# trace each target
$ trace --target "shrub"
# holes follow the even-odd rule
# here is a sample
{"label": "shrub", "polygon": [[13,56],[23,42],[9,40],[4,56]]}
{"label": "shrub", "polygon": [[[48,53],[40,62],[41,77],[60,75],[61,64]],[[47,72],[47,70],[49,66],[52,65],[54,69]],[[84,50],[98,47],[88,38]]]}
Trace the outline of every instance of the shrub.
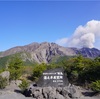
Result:
{"label": "shrub", "polygon": [[73,79],[73,80],[77,80],[78,78],[78,72],[77,71],[73,71],[72,70],[71,75]]}
{"label": "shrub", "polygon": [[2,89],[6,87],[7,85],[7,79],[2,77],[1,75],[0,77],[0,89]]}
{"label": "shrub", "polygon": [[28,85],[29,85],[27,81],[26,80],[22,80],[22,83],[18,86],[21,88],[22,92],[26,91],[24,90],[27,89]]}
{"label": "shrub", "polygon": [[96,80],[98,81],[92,82],[93,83],[89,86],[95,91],[100,92],[100,80]]}
{"label": "shrub", "polygon": [[18,57],[14,57],[10,60],[8,68],[10,72],[10,78],[11,80],[15,80],[19,78],[20,77],[22,72],[20,71],[22,71],[22,67],[23,63],[22,59],[21,59]]}
{"label": "shrub", "polygon": [[43,64],[40,64],[34,67],[33,70],[33,75],[32,75],[34,80],[38,80],[38,78],[42,75],[43,71],[45,71],[47,69],[47,65],[45,63],[41,63]]}

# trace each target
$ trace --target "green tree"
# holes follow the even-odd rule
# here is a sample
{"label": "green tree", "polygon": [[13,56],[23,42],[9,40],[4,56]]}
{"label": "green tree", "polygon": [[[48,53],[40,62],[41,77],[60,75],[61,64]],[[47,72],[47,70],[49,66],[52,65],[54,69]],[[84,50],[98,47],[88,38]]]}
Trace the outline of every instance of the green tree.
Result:
{"label": "green tree", "polygon": [[22,59],[16,56],[12,58],[10,59],[12,60],[10,60],[8,68],[10,72],[10,78],[11,80],[15,80],[19,78],[21,75],[21,70],[23,63]]}
{"label": "green tree", "polygon": [[94,60],[89,61],[91,62],[88,61],[89,65],[88,63],[88,66],[85,66],[85,68],[82,72],[81,70],[80,79],[81,77],[84,81],[87,80],[89,82],[99,80],[100,78],[100,62],[94,59]]}
{"label": "green tree", "polygon": [[33,75],[32,75],[34,80],[38,80],[38,78],[42,75],[43,71],[45,71],[47,68],[47,64],[43,63],[41,64],[40,64],[34,67],[33,70]]}
{"label": "green tree", "polygon": [[91,83],[91,88],[95,91],[100,92],[100,80],[96,80],[96,81]]}
{"label": "green tree", "polygon": [[83,82],[84,81],[85,82],[87,76],[86,75],[88,74],[86,74],[90,68],[90,66],[91,68],[93,64],[93,60],[92,59],[84,58],[84,57],[80,55],[75,57],[74,57],[67,60],[62,64],[64,64],[64,68],[68,75],[69,80],[73,82],[74,81],[75,83],[76,79],[78,81],[82,81]]}

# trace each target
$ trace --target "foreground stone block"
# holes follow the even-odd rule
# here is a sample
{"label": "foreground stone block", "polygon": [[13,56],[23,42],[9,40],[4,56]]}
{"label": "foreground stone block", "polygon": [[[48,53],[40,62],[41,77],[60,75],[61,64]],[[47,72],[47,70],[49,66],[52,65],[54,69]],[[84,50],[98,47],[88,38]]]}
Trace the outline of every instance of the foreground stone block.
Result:
{"label": "foreground stone block", "polygon": [[80,95],[81,97],[81,91],[80,93],[78,89],[77,91],[77,87],[72,85],[73,86],[61,87],[57,87],[59,88],[53,87],[37,87],[31,88],[27,90],[27,93],[30,93],[30,96],[37,99],[79,99]]}

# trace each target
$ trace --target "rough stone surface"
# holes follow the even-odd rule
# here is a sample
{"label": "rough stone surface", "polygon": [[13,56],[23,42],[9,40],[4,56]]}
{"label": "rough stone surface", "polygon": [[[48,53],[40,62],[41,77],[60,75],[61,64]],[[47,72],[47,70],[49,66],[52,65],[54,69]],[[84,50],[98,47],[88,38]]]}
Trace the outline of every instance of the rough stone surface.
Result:
{"label": "rough stone surface", "polygon": [[28,97],[28,98],[23,95],[22,94],[10,91],[0,91],[1,92],[3,93],[1,94],[0,95],[0,99],[35,99],[37,98]]}
{"label": "rough stone surface", "polygon": [[72,96],[73,99],[78,99],[81,95],[81,94],[77,87],[73,85],[70,87],[70,92]]}
{"label": "rough stone surface", "polygon": [[[72,94],[69,94],[70,89],[69,91],[70,86],[69,86],[65,88],[64,86],[64,88],[60,87],[59,88],[47,87],[49,88],[45,87],[35,87],[33,92],[39,92],[37,93],[39,94],[35,93],[36,96],[37,94],[37,98],[34,98],[34,96],[32,96],[34,94],[30,93],[31,94],[31,97],[26,97],[19,92],[21,91],[15,91],[14,89],[17,89],[14,87],[10,86],[13,88],[14,88],[13,90],[10,88],[9,87],[7,91],[7,89],[1,90],[0,91],[0,99],[100,99],[100,96],[96,95],[97,96],[87,96],[83,95],[80,97],[74,98],[76,97],[70,98],[69,96]],[[78,88],[78,91],[82,93],[83,92],[91,92],[88,90],[86,90],[82,88],[83,89],[79,89],[78,87],[74,86],[74,87]],[[29,90],[29,89],[28,88],[27,93]],[[30,90],[31,92],[33,89]],[[45,98],[44,96],[45,93]],[[65,97],[66,95],[67,97]]]}
{"label": "rough stone surface", "polygon": [[20,80],[16,80],[15,83],[18,87],[20,84],[22,84],[22,81]]}
{"label": "rough stone surface", "polygon": [[9,71],[5,71],[1,73],[0,76],[3,76],[1,77],[6,78],[8,83],[9,83],[10,72]]}
{"label": "rough stone surface", "polygon": [[32,98],[41,99],[79,99],[81,96],[81,92],[78,91],[80,90],[76,90],[78,89],[74,86],[70,86],[66,87],[57,87],[59,88],[53,87],[37,87],[31,88],[27,91],[31,91],[30,95],[31,94],[30,96],[34,97]]}

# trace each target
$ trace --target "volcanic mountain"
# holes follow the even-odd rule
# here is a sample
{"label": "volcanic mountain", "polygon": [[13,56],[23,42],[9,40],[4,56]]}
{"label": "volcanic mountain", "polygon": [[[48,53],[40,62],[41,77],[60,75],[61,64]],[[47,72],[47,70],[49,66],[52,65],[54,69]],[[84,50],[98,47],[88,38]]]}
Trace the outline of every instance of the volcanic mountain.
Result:
{"label": "volcanic mountain", "polygon": [[0,58],[3,58],[11,55],[18,54],[21,56],[24,61],[27,61],[25,60],[32,62],[40,63],[44,62],[45,63],[49,63],[54,57],[58,58],[56,57],[65,56],[75,56],[79,54],[83,55],[84,57],[93,58],[100,56],[100,50],[99,50],[95,48],[80,48],[82,49],[74,48],[64,47],[60,46],[55,43],[52,43],[44,42],[42,43],[33,43],[28,45],[22,46],[20,46],[14,47],[5,51],[0,53]]}

